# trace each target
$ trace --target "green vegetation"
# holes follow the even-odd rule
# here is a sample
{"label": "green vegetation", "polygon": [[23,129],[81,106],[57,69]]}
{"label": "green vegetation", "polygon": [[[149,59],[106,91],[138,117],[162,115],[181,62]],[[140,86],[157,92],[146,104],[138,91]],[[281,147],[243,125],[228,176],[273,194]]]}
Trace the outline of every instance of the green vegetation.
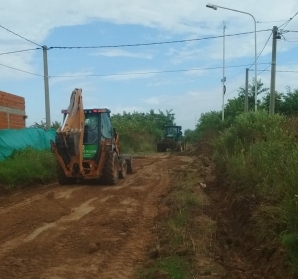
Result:
{"label": "green vegetation", "polygon": [[[202,193],[198,191],[198,182],[194,175],[185,172],[177,175],[173,180],[173,184],[170,195],[167,198],[167,203],[170,207],[170,215],[156,224],[159,236],[157,253],[159,254],[156,259],[137,271],[137,277],[141,279],[167,278],[184,279],[188,279],[193,278],[193,272],[196,267],[192,264],[192,255],[199,252],[195,249],[203,250],[203,247],[206,243],[199,247],[195,244],[199,242],[194,235],[199,229],[202,237],[204,229],[209,235],[215,232],[215,227],[214,222],[202,222],[200,228],[195,227],[193,222],[194,216],[198,217],[198,212],[201,212],[202,207],[208,203],[207,197]],[[206,269],[204,266],[204,271],[206,274]]]}
{"label": "green vegetation", "polygon": [[225,108],[225,120],[221,121],[221,111],[213,111],[202,114],[194,131],[189,130],[185,132],[188,142],[196,142],[203,139],[213,141],[215,149],[214,157],[218,174],[240,202],[244,201],[253,204],[250,220],[250,224],[253,228],[255,235],[261,246],[274,247],[283,246],[288,253],[293,270],[298,274],[298,182],[298,121],[297,117],[298,113],[298,89],[292,90],[288,87],[286,93],[276,92],[275,101],[275,115],[268,115],[270,97],[268,88],[264,88],[262,82],[258,80],[258,96],[263,92],[263,97],[258,99],[258,112],[254,113],[254,82],[249,87],[248,97],[249,103],[249,113],[244,114],[244,100],[245,92],[243,88],[239,88],[238,97],[227,101]]}
{"label": "green vegetation", "polygon": [[[155,143],[162,135],[165,124],[174,124],[174,114],[169,111],[156,113],[152,110],[148,113],[140,113],[136,112],[132,113],[126,113],[114,115],[111,118],[113,126],[116,128],[120,135],[121,151],[124,152],[151,152],[155,150]],[[27,149],[15,152],[11,157],[0,163],[0,187],[5,188],[9,188],[25,186],[41,183],[45,183],[55,179],[56,175],[56,163],[54,154],[49,151],[38,151],[28,147]],[[42,128],[45,129],[45,122],[41,121],[41,123],[36,123],[30,127]],[[56,129],[61,125],[58,121],[52,123],[52,127]]]}
{"label": "green vegetation", "polygon": [[[45,121],[41,121],[40,123],[35,122],[34,124],[29,127],[31,128],[41,128],[45,130],[46,130],[46,123]],[[55,129],[56,130],[61,127],[61,123],[57,121],[53,121],[55,122],[52,122],[51,127],[51,129]]]}
{"label": "green vegetation", "polygon": [[111,116],[111,121],[114,128],[116,129],[120,136],[121,150],[123,152],[129,153],[138,152],[150,152],[155,151],[156,147],[156,141],[162,137],[165,125],[174,125],[174,114],[170,111],[155,113],[153,109],[148,113],[139,113],[139,112],[118,114]]}
{"label": "green vegetation", "polygon": [[295,137],[297,133],[297,126],[289,125],[294,121],[279,115],[268,115],[268,112],[263,112],[243,114],[237,117],[231,127],[226,129],[214,142],[215,152],[214,156],[218,173],[225,176],[225,183],[233,190],[240,201],[246,199],[256,204],[252,213],[251,221],[254,225],[254,229],[257,239],[264,245],[270,245],[275,246],[278,241],[287,249],[294,270],[298,273],[298,255],[297,250],[298,228],[298,143]]}
{"label": "green vegetation", "polygon": [[[238,96],[232,99],[228,99],[225,106],[225,120],[222,121],[222,111],[213,111],[201,114],[201,116],[194,130],[185,130],[186,142],[193,143],[203,139],[211,139],[219,133],[232,125],[238,116],[244,113],[245,88],[239,88],[238,92]],[[275,92],[275,113],[286,116],[298,116],[298,88],[293,90],[288,87],[286,93]],[[270,96],[268,88],[264,88],[264,84],[259,79],[257,86],[258,90],[258,110],[269,112],[269,104]],[[255,83],[253,79],[252,84],[249,84],[248,91],[248,105],[249,111],[254,111],[254,101]],[[262,99],[259,95],[262,94]]]}
{"label": "green vegetation", "polygon": [[27,149],[19,151],[15,151],[11,157],[5,160],[0,162],[0,188],[9,188],[26,186],[30,186],[33,184],[43,183],[51,181],[55,178],[56,174],[55,173],[56,160],[53,153],[49,151],[41,151],[35,150],[31,148],[27,148]]}

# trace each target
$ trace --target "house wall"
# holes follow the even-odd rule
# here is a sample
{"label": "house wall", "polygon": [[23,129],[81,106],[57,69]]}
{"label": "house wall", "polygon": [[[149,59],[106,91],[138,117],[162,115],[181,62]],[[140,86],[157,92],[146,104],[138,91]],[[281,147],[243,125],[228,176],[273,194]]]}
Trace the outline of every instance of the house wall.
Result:
{"label": "house wall", "polygon": [[0,92],[0,129],[21,129],[26,127],[26,123],[25,121],[27,117],[25,111],[25,99],[22,97],[5,92],[1,91]]}

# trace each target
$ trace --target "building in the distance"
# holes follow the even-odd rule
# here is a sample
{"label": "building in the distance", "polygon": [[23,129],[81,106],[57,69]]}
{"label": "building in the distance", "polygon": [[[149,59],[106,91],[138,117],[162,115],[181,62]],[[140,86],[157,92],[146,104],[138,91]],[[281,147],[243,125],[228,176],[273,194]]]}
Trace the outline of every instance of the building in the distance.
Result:
{"label": "building in the distance", "polygon": [[0,92],[0,129],[21,129],[26,127],[26,119],[27,117],[25,111],[25,99],[22,97],[1,91]]}

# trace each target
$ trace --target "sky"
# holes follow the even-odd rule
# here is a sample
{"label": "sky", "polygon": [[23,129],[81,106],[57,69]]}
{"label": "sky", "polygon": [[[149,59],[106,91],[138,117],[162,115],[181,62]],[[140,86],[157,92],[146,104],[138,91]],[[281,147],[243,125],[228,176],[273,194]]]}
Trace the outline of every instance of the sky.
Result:
{"label": "sky", "polygon": [[[201,114],[214,110],[220,111],[222,106],[222,93],[223,63],[225,64],[226,90],[225,101],[237,97],[239,88],[245,84],[245,69],[250,66],[249,78],[254,77],[255,42],[254,23],[253,18],[249,15],[220,8],[216,10],[205,8],[209,1],[195,0],[79,0],[74,1],[62,0],[41,1],[37,0],[1,0],[0,8],[0,90],[24,97],[26,102],[27,126],[45,120],[45,98],[43,53],[41,46],[47,46],[51,121],[62,121],[61,110],[68,107],[70,94],[74,88],[82,88],[84,108],[109,108],[113,114],[129,112],[170,111],[175,114],[176,125],[182,125],[183,129],[194,129]],[[243,1],[229,0],[211,1],[212,4],[248,13],[255,17],[257,32],[257,51],[260,55],[257,62],[258,76],[266,87],[270,87],[270,75],[272,51],[272,28],[277,25],[283,36],[277,42],[277,57],[276,90],[285,93],[287,85],[293,89],[298,88],[298,17],[298,0],[247,0]],[[225,24],[225,45],[222,37]],[[65,49],[60,47],[88,47]],[[223,49],[225,49],[225,59],[223,59]]]}

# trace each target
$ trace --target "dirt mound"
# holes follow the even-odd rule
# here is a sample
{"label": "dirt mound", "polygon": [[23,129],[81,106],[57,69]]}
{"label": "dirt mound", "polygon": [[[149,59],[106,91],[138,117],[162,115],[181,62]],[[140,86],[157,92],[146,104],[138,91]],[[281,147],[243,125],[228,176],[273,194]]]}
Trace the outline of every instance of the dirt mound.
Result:
{"label": "dirt mound", "polygon": [[184,156],[197,156],[202,155],[211,156],[212,154],[213,147],[212,146],[209,142],[204,141],[200,141],[200,142],[194,144],[188,145],[187,144],[187,148],[183,151],[178,154],[180,154]]}

